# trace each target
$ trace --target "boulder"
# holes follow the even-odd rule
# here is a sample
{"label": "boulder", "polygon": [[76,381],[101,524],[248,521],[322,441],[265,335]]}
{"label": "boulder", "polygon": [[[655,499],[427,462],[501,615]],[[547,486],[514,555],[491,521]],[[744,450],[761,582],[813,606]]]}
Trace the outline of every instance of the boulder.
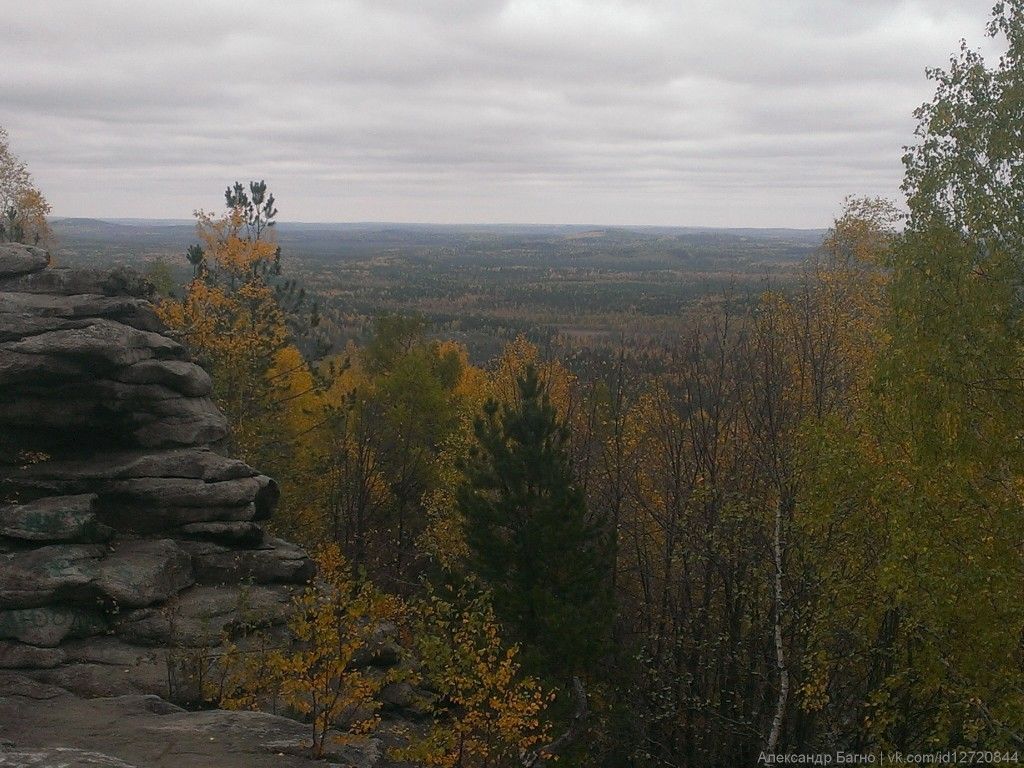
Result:
{"label": "boulder", "polygon": [[434,715],[437,707],[438,695],[413,685],[407,681],[397,681],[384,686],[381,690],[379,696],[383,711],[387,714],[399,714],[404,717],[420,720],[425,720]]}
{"label": "boulder", "polygon": [[393,667],[400,664],[402,653],[399,643],[399,629],[393,622],[383,622],[377,626],[365,645],[353,655],[350,666],[355,669],[360,669],[372,667],[383,669]]}
{"label": "boulder", "polygon": [[0,346],[6,353],[15,355],[58,358],[89,365],[94,374],[116,370],[150,358],[186,360],[187,356],[183,347],[177,342],[159,333],[139,330],[110,319],[93,317],[81,326],[49,331],[5,343]]}
{"label": "boulder", "polygon": [[12,243],[0,243],[0,278],[14,277],[43,270],[49,263],[49,255],[43,248]]}
{"label": "boulder", "polygon": [[182,402],[177,409],[179,413],[164,415],[152,420],[140,419],[144,423],[131,431],[132,443],[141,446],[157,448],[179,446],[206,445],[217,442],[225,438],[228,433],[227,421],[211,402],[197,399]]}
{"label": "boulder", "polygon": [[0,342],[0,385],[11,385],[21,382],[66,381],[86,376],[87,368],[80,361],[56,356],[38,355],[6,349],[4,344]]}
{"label": "boulder", "polygon": [[[70,693],[65,689],[41,683],[27,676],[22,672],[10,670],[0,670],[0,704],[13,699],[19,699],[23,704],[40,703],[46,704],[56,701],[67,700],[71,698]],[[8,739],[0,739],[0,748],[9,747],[13,743]],[[7,721],[0,717],[0,734],[8,733],[4,729]]]}
{"label": "boulder", "polygon": [[157,540],[126,540],[116,543],[112,552],[100,563],[95,584],[100,591],[121,607],[142,607],[166,600],[194,583],[190,556],[171,539]]}
{"label": "boulder", "polygon": [[103,636],[72,640],[61,647],[67,661],[96,664],[118,667],[129,667],[151,662],[166,656],[166,650],[135,646],[125,643],[114,636]]}
{"label": "boulder", "polygon": [[223,415],[210,400],[203,398],[187,398],[159,385],[131,385],[99,380],[86,384],[55,387],[45,394],[28,388],[18,399],[0,403],[0,426],[31,427],[53,430],[80,429],[93,429],[125,444],[147,447],[206,445],[223,439],[227,433],[227,424]]}

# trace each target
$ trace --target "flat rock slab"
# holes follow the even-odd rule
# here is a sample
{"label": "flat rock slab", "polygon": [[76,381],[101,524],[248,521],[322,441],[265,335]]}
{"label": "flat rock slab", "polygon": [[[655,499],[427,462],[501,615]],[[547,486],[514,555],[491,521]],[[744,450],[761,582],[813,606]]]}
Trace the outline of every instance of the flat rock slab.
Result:
{"label": "flat rock slab", "polygon": [[9,292],[64,295],[89,294],[111,296],[119,296],[149,299],[154,295],[154,286],[141,275],[130,268],[119,267],[111,270],[88,268],[59,268],[47,269],[13,277],[0,276],[0,291]]}
{"label": "flat rock slab", "polygon": [[71,598],[86,596],[96,576],[99,559],[105,554],[104,548],[98,545],[67,545],[60,544],[41,547],[37,549],[0,555],[0,608],[28,608],[45,606]]}
{"label": "flat rock slab", "polygon": [[62,663],[67,657],[65,652],[58,648],[44,648],[8,640],[0,640],[0,669],[20,669],[24,668],[41,669],[47,669],[55,667]]}
{"label": "flat rock slab", "polygon": [[179,343],[159,333],[143,331],[103,318],[89,319],[82,327],[46,332],[4,345],[4,352],[35,356],[60,357],[102,367],[109,370],[132,365],[146,359],[187,359],[185,350]]}
{"label": "flat rock slab", "polygon": [[46,497],[21,505],[0,506],[0,536],[31,542],[83,542],[87,543],[103,541],[109,538],[111,531],[98,523],[96,516],[96,503],[98,498],[94,493],[64,496]]}
{"label": "flat rock slab", "polygon": [[20,324],[26,329],[53,330],[68,326],[69,321],[83,322],[91,318],[103,318],[115,320],[140,330],[161,332],[165,327],[157,317],[151,303],[143,299],[91,294],[81,294],[66,296],[19,293],[0,291],[0,340],[18,339],[17,330]]}
{"label": "flat rock slab", "polygon": [[97,480],[164,477],[198,479],[210,482],[254,477],[260,474],[240,460],[225,457],[206,447],[176,449],[111,451],[91,454],[88,458],[44,461],[13,469],[14,476],[26,480],[41,480],[54,479],[83,486]]}
{"label": "flat rock slab", "polygon": [[211,768],[329,768],[389,768],[378,741],[371,740],[359,745],[333,747],[327,761],[314,761],[304,755],[309,738],[308,726],[282,717],[262,713],[221,711],[187,712],[155,696],[132,695],[84,700],[52,686],[41,686],[20,677],[0,675],[0,741],[9,745],[0,749],[0,766],[66,766],[78,768]]}
{"label": "flat rock slab", "polygon": [[192,362],[180,360],[150,360],[140,361],[120,371],[117,376],[120,381],[136,384],[155,384],[167,386],[182,394],[192,397],[202,397],[212,394],[212,380],[204,370]]}
{"label": "flat rock slab", "polygon": [[46,607],[66,600],[87,604],[90,598],[105,596],[121,607],[141,607],[164,601],[194,583],[190,556],[171,539],[154,540],[123,540],[116,542],[111,550],[99,545],[52,545],[0,555],[0,609]]}
{"label": "flat rock slab", "polygon": [[103,633],[107,630],[107,621],[104,616],[90,609],[76,606],[54,605],[34,608],[7,610],[0,610],[0,639],[16,640],[22,643],[49,648],[55,647],[68,638],[86,637]]}
{"label": "flat rock slab", "polygon": [[240,522],[217,522],[191,523],[183,526],[177,531],[179,535],[193,539],[240,545],[258,545],[263,542],[265,535],[263,528],[255,523],[242,521]]}
{"label": "flat rock slab", "polygon": [[159,648],[144,648],[123,643],[114,637],[106,636],[69,641],[57,649],[36,649],[42,651],[60,652],[61,663],[45,668],[16,668],[24,675],[38,681],[63,688],[85,697],[103,697],[130,694],[152,694],[169,697],[168,649]]}
{"label": "flat rock slab", "polygon": [[250,587],[230,586],[198,586],[184,592],[157,608],[144,608],[125,612],[115,626],[116,634],[125,642],[144,646],[185,647],[214,647],[237,625],[258,620],[272,626],[287,623],[296,589],[285,585]]}
{"label": "flat rock slab", "polygon": [[293,544],[279,539],[269,538],[261,546],[244,549],[232,549],[212,544],[191,548],[196,580],[204,584],[233,584],[251,582],[257,584],[305,584],[314,576],[315,566],[302,549]]}
{"label": "flat rock slab", "polygon": [[9,768],[136,768],[135,766],[110,756],[95,752],[70,748],[44,748],[35,749],[0,751],[0,767]]}

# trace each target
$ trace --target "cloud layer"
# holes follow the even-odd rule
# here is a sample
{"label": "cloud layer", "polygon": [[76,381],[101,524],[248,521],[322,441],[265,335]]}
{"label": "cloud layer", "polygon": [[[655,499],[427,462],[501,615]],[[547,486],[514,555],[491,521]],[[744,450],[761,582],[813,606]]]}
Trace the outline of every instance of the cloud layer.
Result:
{"label": "cloud layer", "polygon": [[912,140],[912,110],[931,94],[923,68],[944,64],[962,36],[979,45],[992,0],[648,0],[177,0],[170,2],[96,0],[0,0],[6,28],[0,39],[0,121],[59,215],[187,217],[194,207],[218,207],[221,189],[236,178],[265,177],[280,201],[281,217],[292,220],[595,223],[745,226],[824,226],[848,193],[898,196],[902,147]]}

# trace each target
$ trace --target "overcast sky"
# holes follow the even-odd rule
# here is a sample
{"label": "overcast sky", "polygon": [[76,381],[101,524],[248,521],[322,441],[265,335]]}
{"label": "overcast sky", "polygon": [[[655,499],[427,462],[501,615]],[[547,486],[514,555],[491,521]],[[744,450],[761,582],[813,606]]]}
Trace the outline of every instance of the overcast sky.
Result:
{"label": "overcast sky", "polygon": [[283,221],[515,222],[817,227],[827,225],[847,193],[898,196],[901,148],[913,138],[912,110],[932,93],[923,68],[946,63],[962,37],[980,47],[991,0],[265,0],[119,0],[0,0],[0,121],[59,216],[185,218],[197,207],[220,207],[223,188],[234,179],[265,178],[276,194]]}

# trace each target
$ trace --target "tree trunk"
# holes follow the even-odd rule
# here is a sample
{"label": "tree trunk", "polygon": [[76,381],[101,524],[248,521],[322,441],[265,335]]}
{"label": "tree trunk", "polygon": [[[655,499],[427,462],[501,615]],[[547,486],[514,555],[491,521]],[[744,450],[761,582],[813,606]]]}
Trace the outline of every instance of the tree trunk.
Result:
{"label": "tree trunk", "polygon": [[776,663],[779,679],[779,688],[774,717],[765,750],[770,754],[775,753],[779,742],[789,695],[789,672],[787,667],[783,637],[782,621],[784,612],[783,578],[784,558],[783,531],[785,502],[781,500],[776,510],[773,541],[774,559],[774,599],[775,603],[774,618],[774,637],[776,656]]}

